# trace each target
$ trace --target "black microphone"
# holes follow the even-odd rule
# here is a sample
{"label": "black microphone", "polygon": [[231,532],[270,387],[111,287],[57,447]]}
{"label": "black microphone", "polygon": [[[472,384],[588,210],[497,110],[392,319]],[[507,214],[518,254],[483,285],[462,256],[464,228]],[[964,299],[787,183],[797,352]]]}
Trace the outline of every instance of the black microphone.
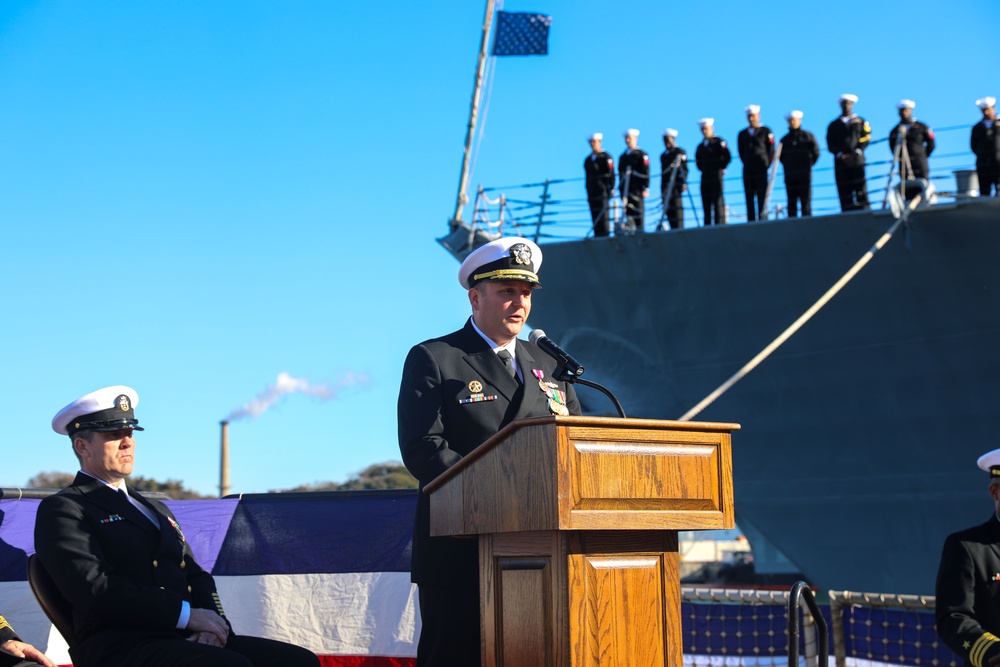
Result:
{"label": "black microphone", "polygon": [[561,370],[571,377],[580,377],[584,372],[584,367],[571,356],[545,335],[544,331],[540,329],[533,329],[529,336],[529,341],[537,345],[547,354],[559,362],[559,367],[556,374],[558,380],[559,371]]}

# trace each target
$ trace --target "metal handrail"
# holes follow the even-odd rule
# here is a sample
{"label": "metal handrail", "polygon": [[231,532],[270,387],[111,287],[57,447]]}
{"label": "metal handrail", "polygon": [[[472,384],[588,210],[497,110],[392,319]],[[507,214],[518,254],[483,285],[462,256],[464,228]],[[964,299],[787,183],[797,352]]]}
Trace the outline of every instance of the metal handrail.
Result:
{"label": "metal handrail", "polygon": [[802,580],[794,584],[791,590],[788,602],[788,634],[789,638],[788,657],[789,667],[798,667],[800,626],[798,609],[803,598],[818,629],[818,641],[819,645],[818,662],[819,667],[826,667],[829,663],[828,628],[826,620],[822,614],[813,594],[807,583]]}

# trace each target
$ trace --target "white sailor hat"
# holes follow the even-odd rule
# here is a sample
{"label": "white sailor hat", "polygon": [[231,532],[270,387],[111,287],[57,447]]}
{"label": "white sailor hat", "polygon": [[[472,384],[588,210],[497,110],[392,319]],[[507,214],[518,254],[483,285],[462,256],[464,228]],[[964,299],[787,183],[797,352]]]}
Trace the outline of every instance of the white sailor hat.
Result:
{"label": "white sailor hat", "polygon": [[640,133],[638,129],[633,128],[629,128],[624,132],[624,136],[632,136],[637,137]]}
{"label": "white sailor hat", "polygon": [[996,102],[996,98],[991,96],[987,96],[976,101],[976,105],[983,110],[995,106]]}
{"label": "white sailor hat", "polygon": [[785,115],[785,120],[789,120],[793,118],[801,119],[803,116],[803,112],[799,110],[792,110]]}
{"label": "white sailor hat", "polygon": [[603,140],[603,133],[598,132],[594,133],[593,133],[587,137],[587,140],[590,141],[596,140],[599,141]]}
{"label": "white sailor hat", "polygon": [[468,255],[461,265],[458,276],[459,281],[463,288],[470,289],[480,282],[489,281],[522,281],[540,287],[537,273],[542,262],[542,253],[539,247],[531,240],[521,237],[514,236],[500,238],[485,244]]}
{"label": "white sailor hat", "polygon": [[907,99],[902,99],[897,104],[897,109],[902,109],[907,108],[911,110],[915,108],[915,101]]}
{"label": "white sailor hat", "polygon": [[72,402],[60,410],[52,420],[51,425],[55,433],[72,436],[79,431],[90,431],[109,432],[122,430],[127,428],[142,431],[134,411],[139,399],[136,391],[128,386],[116,385],[94,391]]}
{"label": "white sailor hat", "polygon": [[976,462],[979,468],[990,473],[990,479],[1000,477],[1000,449],[996,449],[982,455]]}
{"label": "white sailor hat", "polygon": [[744,110],[746,114],[760,114],[760,106],[752,104],[747,106],[746,106]]}
{"label": "white sailor hat", "polygon": [[676,129],[670,128],[666,128],[663,132],[663,136],[669,136],[675,138],[678,136],[678,132]]}
{"label": "white sailor hat", "polygon": [[699,127],[714,126],[714,118],[707,117],[699,120],[698,123]]}
{"label": "white sailor hat", "polygon": [[838,101],[839,102],[849,101],[853,103],[858,103],[858,96],[851,94],[843,94],[839,96]]}

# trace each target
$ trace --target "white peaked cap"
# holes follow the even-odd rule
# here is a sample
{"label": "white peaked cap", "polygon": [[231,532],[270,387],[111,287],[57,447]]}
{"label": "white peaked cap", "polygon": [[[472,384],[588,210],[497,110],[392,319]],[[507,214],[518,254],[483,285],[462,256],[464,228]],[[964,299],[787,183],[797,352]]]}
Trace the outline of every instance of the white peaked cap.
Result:
{"label": "white peaked cap", "polygon": [[858,103],[858,96],[851,94],[843,94],[838,97],[838,102],[849,101],[854,103]]}
{"label": "white peaked cap", "polygon": [[477,283],[487,281],[521,281],[536,285],[540,285],[537,274],[542,262],[542,250],[532,241],[523,237],[511,236],[494,240],[478,248],[468,255],[461,265],[458,276],[459,281],[463,288],[470,289]]}
{"label": "white peaked cap", "polygon": [[995,106],[996,102],[996,97],[989,96],[980,99],[976,101],[976,104],[979,108],[984,110],[990,107]]}
{"label": "white peaked cap", "polygon": [[907,108],[913,110],[916,105],[914,101],[908,99],[904,99],[899,101],[896,108],[901,109]]}
{"label": "white peaked cap", "polygon": [[1000,449],[996,449],[982,455],[977,461],[977,466],[984,471],[991,472],[991,477],[1000,476],[1000,471],[994,471],[993,469],[1000,466]]}
{"label": "white peaked cap", "polygon": [[587,137],[588,142],[589,141],[596,140],[600,141],[603,140],[603,134],[599,132],[595,132],[597,133],[593,133]]}
{"label": "white peaked cap", "polygon": [[133,409],[140,402],[136,391],[129,386],[118,385],[103,388],[87,394],[68,404],[55,415],[51,422],[52,429],[57,433],[63,435],[71,435],[79,430],[114,431],[130,428],[141,431]]}
{"label": "white peaked cap", "polygon": [[666,128],[663,132],[663,136],[668,136],[676,138],[678,136],[678,132],[676,129],[670,128]]}
{"label": "white peaked cap", "polygon": [[714,126],[714,118],[707,117],[699,120],[697,124],[701,127],[710,126]]}
{"label": "white peaked cap", "polygon": [[793,118],[801,119],[803,116],[803,112],[799,110],[792,110],[785,115],[785,120],[789,120]]}
{"label": "white peaked cap", "polygon": [[632,136],[636,137],[640,134],[639,130],[634,128],[629,128],[631,129],[627,129],[624,133],[624,136]]}
{"label": "white peaked cap", "polygon": [[758,105],[751,104],[751,105],[746,106],[744,110],[746,114],[759,114],[761,107]]}

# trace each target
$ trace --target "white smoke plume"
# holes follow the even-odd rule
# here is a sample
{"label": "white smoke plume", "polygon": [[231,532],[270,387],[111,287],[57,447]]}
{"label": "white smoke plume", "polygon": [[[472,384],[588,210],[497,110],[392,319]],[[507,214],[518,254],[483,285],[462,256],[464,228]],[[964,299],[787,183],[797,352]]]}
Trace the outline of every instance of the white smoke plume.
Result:
{"label": "white smoke plume", "polygon": [[349,372],[332,384],[323,383],[317,384],[310,384],[307,380],[293,377],[288,373],[283,371],[278,374],[276,381],[250,401],[230,414],[224,421],[232,421],[249,417],[256,418],[270,408],[284,394],[305,394],[327,400],[336,396],[339,390],[359,384],[367,383],[368,379],[364,374]]}

